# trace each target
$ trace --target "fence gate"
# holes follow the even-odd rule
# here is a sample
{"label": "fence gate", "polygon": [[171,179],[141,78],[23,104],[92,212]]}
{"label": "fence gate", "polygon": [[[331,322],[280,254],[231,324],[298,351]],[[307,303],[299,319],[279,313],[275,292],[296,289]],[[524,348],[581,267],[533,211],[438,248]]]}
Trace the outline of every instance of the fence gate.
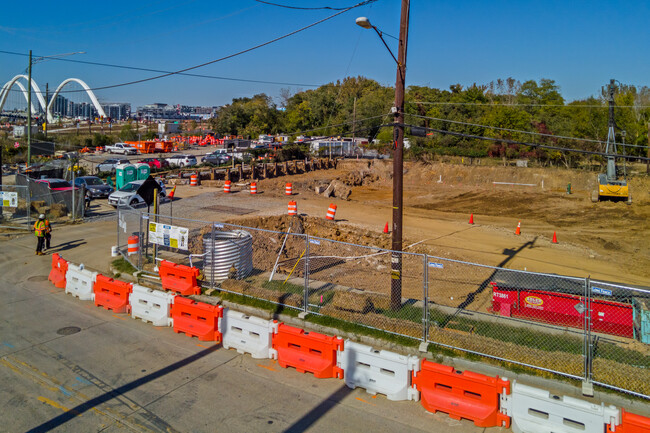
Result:
{"label": "fence gate", "polygon": [[32,223],[30,212],[30,201],[29,190],[27,186],[11,185],[0,185],[0,228],[5,228],[21,230],[30,230]]}

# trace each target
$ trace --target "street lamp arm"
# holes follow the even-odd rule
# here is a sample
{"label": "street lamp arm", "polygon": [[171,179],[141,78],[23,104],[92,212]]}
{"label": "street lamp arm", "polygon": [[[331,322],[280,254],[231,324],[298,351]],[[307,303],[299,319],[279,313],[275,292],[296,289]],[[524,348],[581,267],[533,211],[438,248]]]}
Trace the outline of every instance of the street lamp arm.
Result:
{"label": "street lamp arm", "polygon": [[397,59],[383,37],[383,33],[377,29],[377,27],[373,25],[372,27],[380,38],[387,49],[398,66],[400,66],[400,65]]}

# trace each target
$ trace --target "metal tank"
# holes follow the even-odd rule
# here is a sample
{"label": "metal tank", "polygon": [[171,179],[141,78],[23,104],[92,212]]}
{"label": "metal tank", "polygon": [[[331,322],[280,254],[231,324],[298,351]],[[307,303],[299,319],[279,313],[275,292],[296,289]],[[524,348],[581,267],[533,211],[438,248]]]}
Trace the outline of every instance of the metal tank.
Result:
{"label": "metal tank", "polygon": [[229,278],[233,265],[236,271],[235,279],[243,279],[251,273],[253,268],[252,263],[253,250],[252,249],[252,237],[250,233],[243,230],[236,230],[232,231],[215,231],[214,242],[211,238],[211,233],[206,234],[203,238],[203,252],[205,253],[204,264],[204,274],[207,281],[221,282]]}

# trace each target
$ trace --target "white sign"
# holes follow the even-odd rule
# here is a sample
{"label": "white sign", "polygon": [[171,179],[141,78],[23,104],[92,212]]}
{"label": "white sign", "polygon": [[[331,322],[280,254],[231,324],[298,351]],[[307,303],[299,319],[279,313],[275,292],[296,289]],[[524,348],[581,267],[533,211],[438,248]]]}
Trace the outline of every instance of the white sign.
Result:
{"label": "white sign", "polygon": [[18,193],[14,192],[0,191],[0,202],[2,203],[2,207],[17,207],[18,205]]}
{"label": "white sign", "polygon": [[592,287],[592,291],[593,293],[607,296],[612,296],[612,291],[610,290],[596,287]]}
{"label": "white sign", "polygon": [[188,250],[188,235],[189,231],[188,228],[181,227],[151,222],[149,224],[149,242],[153,244],[186,250]]}
{"label": "white sign", "polygon": [[445,266],[441,263],[429,262],[428,265],[429,267],[434,268],[443,269],[444,267]]}
{"label": "white sign", "polygon": [[309,239],[309,241],[311,244],[320,245],[320,241],[316,239]]}

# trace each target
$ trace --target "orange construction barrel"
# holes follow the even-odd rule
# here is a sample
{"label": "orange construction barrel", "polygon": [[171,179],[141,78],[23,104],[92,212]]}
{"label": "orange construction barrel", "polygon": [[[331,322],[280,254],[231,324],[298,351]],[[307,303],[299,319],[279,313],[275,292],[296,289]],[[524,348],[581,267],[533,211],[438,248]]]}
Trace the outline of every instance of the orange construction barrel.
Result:
{"label": "orange construction barrel", "polygon": [[129,256],[130,255],[139,253],[139,249],[140,245],[139,236],[135,235],[131,235],[133,236],[128,237],[128,242],[127,240],[128,247],[127,251]]}

